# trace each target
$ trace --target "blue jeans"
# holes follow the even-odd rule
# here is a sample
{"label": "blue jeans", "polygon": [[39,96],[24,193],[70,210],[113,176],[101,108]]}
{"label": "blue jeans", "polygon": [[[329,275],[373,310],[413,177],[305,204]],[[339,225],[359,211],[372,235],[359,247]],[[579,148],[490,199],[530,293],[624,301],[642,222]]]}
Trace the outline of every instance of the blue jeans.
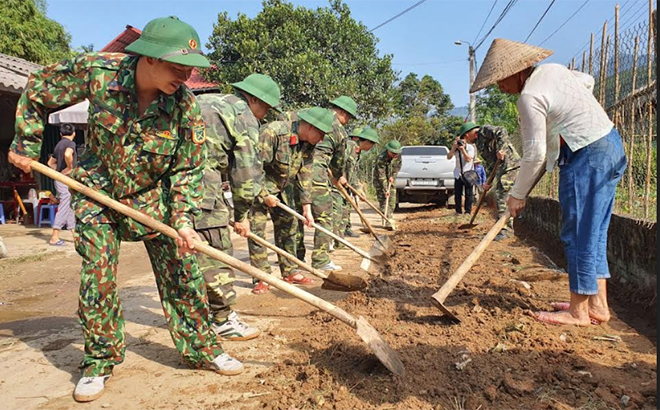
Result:
{"label": "blue jeans", "polygon": [[565,143],[561,148],[560,159],[559,199],[562,209],[562,227],[561,238],[565,246],[565,252],[568,268],[570,292],[583,295],[594,295],[598,293],[597,279],[608,279],[610,275],[607,259],[607,234],[613,208],[616,188],[627,166],[627,162],[620,137],[615,128],[606,136],[573,153]]}

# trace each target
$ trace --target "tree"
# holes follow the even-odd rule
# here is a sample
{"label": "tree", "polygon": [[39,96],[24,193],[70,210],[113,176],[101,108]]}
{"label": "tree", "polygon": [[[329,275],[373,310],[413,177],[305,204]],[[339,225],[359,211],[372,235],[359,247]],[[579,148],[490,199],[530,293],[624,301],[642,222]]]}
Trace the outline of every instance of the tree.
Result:
{"label": "tree", "polygon": [[328,101],[340,95],[349,95],[359,103],[359,116],[370,121],[388,116],[391,111],[391,91],[396,75],[391,66],[392,55],[378,56],[377,38],[361,23],[352,18],[349,7],[338,0],[331,0],[329,7],[310,9],[301,6],[297,7],[283,0],[264,0],[262,11],[252,19],[240,13],[235,20],[230,19],[226,12],[219,14],[207,47],[211,50],[209,57],[215,66],[204,73],[211,79],[226,84],[237,81],[254,72],[268,74],[280,84],[286,109],[291,109],[305,106],[326,105]]}
{"label": "tree", "polygon": [[2,0],[2,7],[0,11],[0,53],[6,54],[24,59],[42,65],[56,62],[70,55],[70,36],[60,24],[46,17],[46,0]]}
{"label": "tree", "polygon": [[477,95],[476,107],[477,115],[480,124],[486,124],[505,127],[510,135],[514,134],[518,127],[518,123],[517,96],[504,93],[496,86],[490,86]]}

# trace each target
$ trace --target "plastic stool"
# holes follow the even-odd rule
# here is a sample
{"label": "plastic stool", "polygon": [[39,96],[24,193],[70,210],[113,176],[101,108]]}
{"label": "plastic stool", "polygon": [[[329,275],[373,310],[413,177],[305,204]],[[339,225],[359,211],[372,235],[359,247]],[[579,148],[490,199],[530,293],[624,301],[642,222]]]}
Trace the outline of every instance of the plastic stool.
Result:
{"label": "plastic stool", "polygon": [[2,203],[0,203],[0,222],[1,224],[5,224],[6,223],[5,220],[4,208]]}
{"label": "plastic stool", "polygon": [[[38,221],[38,227],[42,227],[42,224],[47,224],[51,226],[53,225],[56,211],[57,211],[58,205],[50,204],[48,205],[43,205],[40,207]],[[47,216],[48,220],[44,218],[44,211],[47,211],[48,215]]]}

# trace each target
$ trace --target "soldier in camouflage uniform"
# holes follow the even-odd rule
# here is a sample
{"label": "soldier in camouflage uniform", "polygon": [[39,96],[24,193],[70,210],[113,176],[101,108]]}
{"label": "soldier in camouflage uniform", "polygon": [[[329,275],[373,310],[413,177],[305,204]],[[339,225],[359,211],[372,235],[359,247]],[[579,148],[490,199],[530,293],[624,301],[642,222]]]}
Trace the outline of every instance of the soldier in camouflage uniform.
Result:
{"label": "soldier in camouflage uniform", "polygon": [[[276,245],[291,254],[296,254],[296,235],[297,225],[293,216],[276,206],[281,201],[292,207],[292,199],[285,195],[285,187],[295,183],[295,188],[299,193],[307,226],[311,226],[314,221],[311,208],[311,186],[313,167],[314,146],[323,140],[325,134],[332,130],[332,111],[316,107],[297,112],[297,121],[275,121],[262,128],[260,138],[260,152],[265,174],[264,184],[259,199],[254,203],[250,217],[250,224],[254,233],[265,239],[266,224],[269,214],[273,222]],[[285,281],[294,284],[307,285],[313,283],[312,279],[306,277],[296,269],[296,265],[287,259],[279,256],[280,270]],[[253,241],[248,240],[251,264],[262,271],[271,272],[266,248]],[[268,291],[268,285],[260,280],[252,291],[256,294],[262,294]]]}
{"label": "soldier in camouflage uniform", "polygon": [[[500,216],[507,210],[507,200],[511,189],[517,176],[520,165],[520,157],[512,143],[505,128],[497,126],[485,125],[478,132],[478,137],[475,143],[476,147],[484,162],[485,167],[489,174],[493,171],[494,165],[499,157],[503,161],[500,165],[493,181],[496,190],[497,206],[498,212]],[[513,232],[513,220],[509,219],[508,223],[494,240],[499,240],[511,236]],[[486,193],[491,187],[485,184],[484,189]]]}
{"label": "soldier in camouflage uniform", "polygon": [[[330,102],[334,117],[332,133],[328,134],[322,143],[317,145],[314,156],[314,169],[312,185],[312,212],[317,224],[330,231],[334,231],[333,215],[341,214],[341,210],[334,206],[341,198],[341,194],[333,185],[328,173],[330,169],[334,180],[343,185],[347,182],[343,174],[345,166],[345,146],[348,136],[344,127],[357,113],[357,105],[354,100],[346,96],[341,96]],[[333,239],[317,229],[314,238],[314,249],[312,253],[312,266],[321,270],[341,270],[341,267],[335,264],[330,260],[329,253],[332,249]]]}
{"label": "soldier in camouflage uniform", "polygon": [[[229,175],[233,204],[234,231],[245,238],[250,231],[248,214],[263,185],[263,168],[258,150],[259,140],[259,120],[263,119],[270,109],[280,105],[280,88],[270,77],[260,74],[252,74],[240,82],[231,85],[236,89],[235,95],[203,94],[197,97],[206,126],[208,154],[203,178],[204,194],[201,207],[203,213],[194,220],[196,230],[211,246],[231,255],[233,250],[228,225],[231,216],[222,191],[222,174]],[[198,260],[206,282],[212,320],[212,327],[216,334],[226,340],[249,340],[259,336],[260,331],[245,324],[231,308],[236,301],[236,293],[233,287],[235,277],[232,269],[223,263],[205,255],[199,255]]]}
{"label": "soldier in camouflage uniform", "polygon": [[[396,205],[396,189],[394,185],[395,178],[401,167],[401,154],[402,148],[400,143],[396,140],[392,140],[385,146],[385,150],[377,156],[373,177],[373,183],[381,210],[391,219]],[[393,228],[387,219],[384,226],[389,229]],[[385,209],[386,201],[388,204],[388,210]],[[387,189],[389,184],[392,184],[389,190]],[[389,196],[389,202],[386,200]]]}
{"label": "soldier in camouflage uniform", "polygon": [[124,321],[117,290],[116,273],[121,240],[144,241],[151,263],[169,330],[176,347],[190,365],[199,368],[208,368],[224,374],[237,374],[243,371],[243,365],[222,351],[209,324],[209,307],[203,277],[191,248],[199,237],[193,229],[192,218],[199,210],[202,164],[206,156],[204,123],[194,95],[182,84],[190,77],[194,66],[208,67],[209,63],[198,48],[199,37],[192,27],[174,17],[154,19],[147,24],[139,39],[126,48],[136,56],[114,53],[88,53],[44,68],[32,74],[17,106],[16,133],[9,155],[10,162],[28,173],[32,159],[38,160],[42,146],[45,112],[88,99],[90,103],[88,147],[70,176],[85,185],[172,226],[181,236],[175,241],[78,193],[73,194],[72,207],[76,215],[75,246],[82,259],[82,269],[78,312],[83,329],[84,343],[83,376],[75,387],[73,398],[78,401],[93,401],[103,394],[106,380],[111,376],[114,366],[123,361],[125,352]]}
{"label": "soldier in camouflage uniform", "polygon": [[[379,142],[377,131],[369,127],[364,128],[357,128],[350,133],[347,142],[345,176],[351,186],[357,189],[362,189],[361,184],[357,176],[357,165],[361,153],[370,151],[374,145]],[[338,230],[348,237],[357,237],[360,236],[351,230],[350,214],[351,208],[351,204],[345,203],[344,211],[342,217]],[[336,244],[338,247],[342,244]]]}

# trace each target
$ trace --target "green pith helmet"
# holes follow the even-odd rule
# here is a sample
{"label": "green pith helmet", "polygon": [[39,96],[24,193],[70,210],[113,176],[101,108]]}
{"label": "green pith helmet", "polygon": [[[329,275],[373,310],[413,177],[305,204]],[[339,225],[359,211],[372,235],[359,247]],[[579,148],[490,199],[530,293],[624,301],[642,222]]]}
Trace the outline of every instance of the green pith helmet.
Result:
{"label": "green pith helmet", "polygon": [[210,63],[203,54],[200,48],[200,40],[198,35],[193,27],[174,16],[154,19],[147,23],[139,38],[125,48],[126,51],[136,54],[151,57],[170,62],[187,66],[200,67],[210,67]]}
{"label": "green pith helmet", "polygon": [[363,132],[364,128],[360,127],[358,127],[354,129],[349,133],[349,137],[360,137],[360,134]]}
{"label": "green pith helmet", "polygon": [[395,154],[400,154],[402,151],[402,147],[400,142],[395,140],[391,140],[393,141],[388,142],[386,146],[385,145],[386,150],[387,150]]}
{"label": "green pith helmet", "polygon": [[[376,144],[379,143],[379,138],[378,134],[376,130],[370,127],[366,127],[358,137],[372,142]],[[399,145],[399,153],[400,151],[400,143]],[[398,141],[391,141],[393,142],[397,142],[398,144]]]}
{"label": "green pith helmet", "polygon": [[275,81],[267,75],[255,73],[248,76],[242,81],[231,84],[233,87],[246,92],[264,102],[281,113],[280,104],[281,93],[279,87]]}
{"label": "green pith helmet", "polygon": [[333,112],[327,109],[319,107],[312,107],[314,108],[305,109],[298,112],[298,117],[308,123],[315,127],[321,131],[326,134],[331,132],[333,128],[334,114]]}
{"label": "green pith helmet", "polygon": [[461,137],[468,132],[474,129],[479,127],[476,123],[472,122],[467,122],[463,124],[459,130],[458,136]]}
{"label": "green pith helmet", "polygon": [[357,103],[351,98],[347,96],[341,96],[331,101],[330,100],[330,104],[334,105],[342,109],[350,114],[351,116],[356,117],[357,115]]}

